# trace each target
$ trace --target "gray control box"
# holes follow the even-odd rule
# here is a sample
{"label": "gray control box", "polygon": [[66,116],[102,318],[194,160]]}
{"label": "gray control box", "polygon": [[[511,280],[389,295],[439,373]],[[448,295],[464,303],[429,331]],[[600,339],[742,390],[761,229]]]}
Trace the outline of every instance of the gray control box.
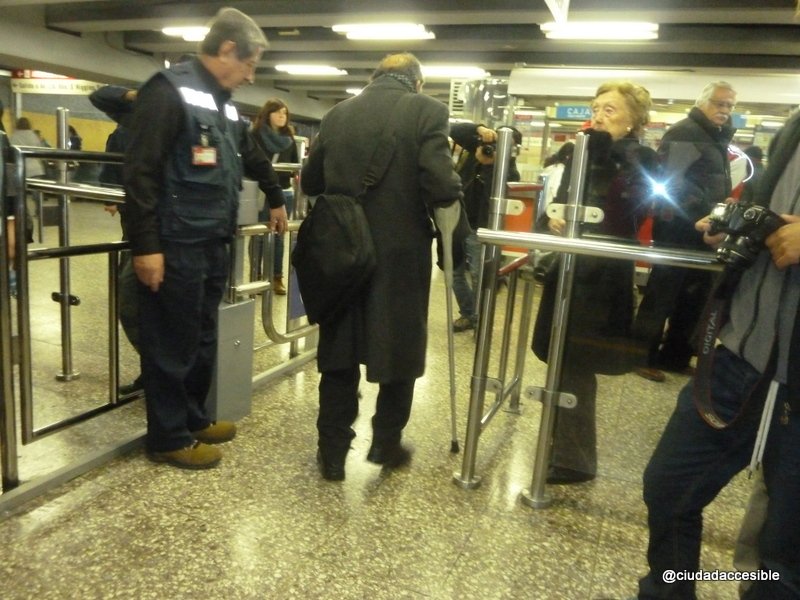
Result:
{"label": "gray control box", "polygon": [[254,334],[255,300],[251,299],[233,304],[221,304],[219,310],[218,352],[215,371],[206,404],[209,416],[213,420],[224,420],[237,421],[250,414],[251,410]]}

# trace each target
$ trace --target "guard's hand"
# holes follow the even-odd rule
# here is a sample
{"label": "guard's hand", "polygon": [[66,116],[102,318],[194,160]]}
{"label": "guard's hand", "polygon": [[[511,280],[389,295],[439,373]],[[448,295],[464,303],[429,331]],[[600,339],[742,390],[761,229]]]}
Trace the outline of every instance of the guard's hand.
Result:
{"label": "guard's hand", "polygon": [[270,208],[270,228],[278,234],[282,234],[288,229],[288,218],[285,206],[283,206],[276,208]]}
{"label": "guard's hand", "polygon": [[788,223],[782,226],[764,241],[771,254],[774,263],[777,268],[782,270],[791,265],[800,264],[800,216],[785,214],[780,215]]}
{"label": "guard's hand", "polygon": [[118,213],[118,208],[116,204],[112,204],[108,205],[103,205],[103,210],[108,213],[113,217],[114,216]]}
{"label": "guard's hand", "polygon": [[133,267],[136,274],[141,283],[146,286],[153,292],[157,292],[164,279],[164,256],[162,252],[156,254],[142,255],[133,257]]}
{"label": "guard's hand", "polygon": [[551,233],[555,235],[563,236],[565,231],[566,221],[562,219],[555,217],[551,217],[548,222],[548,228]]}

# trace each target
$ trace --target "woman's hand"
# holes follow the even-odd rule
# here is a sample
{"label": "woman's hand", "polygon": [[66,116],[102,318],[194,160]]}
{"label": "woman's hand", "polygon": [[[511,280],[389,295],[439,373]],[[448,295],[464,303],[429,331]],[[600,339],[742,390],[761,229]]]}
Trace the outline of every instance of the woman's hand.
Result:
{"label": "woman's hand", "polygon": [[551,217],[548,222],[548,228],[551,233],[555,235],[563,236],[565,231],[566,221],[563,219],[555,217]]}

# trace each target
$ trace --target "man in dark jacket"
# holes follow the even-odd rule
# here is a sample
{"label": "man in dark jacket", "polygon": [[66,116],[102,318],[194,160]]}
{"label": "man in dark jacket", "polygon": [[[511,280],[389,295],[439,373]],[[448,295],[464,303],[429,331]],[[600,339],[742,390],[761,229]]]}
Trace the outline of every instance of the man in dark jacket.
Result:
{"label": "man in dark jacket", "polygon": [[376,248],[377,268],[369,284],[353,303],[352,308],[332,322],[321,324],[318,352],[318,368],[321,373],[318,425],[318,459],[324,479],[343,480],[345,457],[355,434],[351,426],[358,413],[359,364],[365,364],[367,381],[380,383],[376,412],[372,420],[373,437],[367,460],[392,468],[408,461],[410,454],[400,443],[403,429],[409,419],[415,379],[424,373],[427,336],[427,321],[432,259],[431,252],[432,230],[429,214],[460,199],[461,186],[450,159],[448,140],[448,107],[419,92],[423,82],[420,64],[412,54],[404,53],[386,56],[373,74],[371,82],[359,96],[343,101],[326,114],[302,172],[301,183],[306,194],[338,193],[356,197],[362,190],[362,180],[391,113],[402,111],[394,136],[393,157],[380,183],[369,191],[363,205]]}
{"label": "man in dark jacket", "polygon": [[184,468],[202,469],[215,466],[222,456],[218,449],[209,445],[231,440],[237,431],[233,422],[211,422],[204,407],[216,358],[218,309],[228,276],[228,244],[234,232],[243,170],[259,183],[271,208],[271,222],[281,234],[287,221],[282,190],[266,156],[255,146],[230,99],[237,86],[254,80],[255,67],[268,43],[257,23],[236,9],[227,8],[217,14],[199,48],[199,56],[154,75],[137,94],[124,167],[126,197],[125,228],[129,236],[134,269],[139,280],[140,342],[142,371],[147,407],[147,449],[150,459]]}
{"label": "man in dark jacket", "polygon": [[[732,193],[728,147],[735,131],[729,121],[736,102],[736,93],[728,82],[719,81],[707,84],[687,117],[671,127],[663,137],[658,151],[666,181],[667,195],[654,210],[653,240],[656,245],[699,250],[705,249],[701,235],[694,229],[694,223],[709,213],[716,203],[723,202]],[[687,369],[694,351],[692,340],[695,328],[710,288],[711,276],[707,271],[669,266],[654,266],[637,317],[637,331],[648,343],[648,364],[636,372],[644,378],[663,382],[664,376],[660,369],[682,372]],[[665,334],[664,327],[668,320],[669,324]]]}

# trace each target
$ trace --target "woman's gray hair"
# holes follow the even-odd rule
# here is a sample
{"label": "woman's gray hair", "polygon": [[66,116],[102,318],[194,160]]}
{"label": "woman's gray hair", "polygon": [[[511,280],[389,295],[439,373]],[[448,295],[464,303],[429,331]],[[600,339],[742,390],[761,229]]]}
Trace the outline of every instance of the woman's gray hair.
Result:
{"label": "woman's gray hair", "polygon": [[226,41],[231,41],[235,43],[237,48],[237,58],[243,60],[251,57],[259,51],[268,48],[268,41],[262,30],[254,20],[237,9],[231,8],[222,8],[208,24],[209,32],[198,47],[200,53],[211,56],[218,56],[221,45]]}
{"label": "woman's gray hair", "polygon": [[710,100],[717,89],[727,89],[736,95],[736,91],[730,83],[723,81],[717,81],[707,84],[703,89],[695,102],[695,106],[699,107],[706,103]]}
{"label": "woman's gray hair", "polygon": [[637,135],[641,135],[645,127],[649,122],[652,105],[652,101],[651,96],[648,90],[642,86],[628,81],[611,81],[603,83],[599,86],[595,94],[595,98],[605,93],[617,91],[624,98],[632,123],[632,132]]}

